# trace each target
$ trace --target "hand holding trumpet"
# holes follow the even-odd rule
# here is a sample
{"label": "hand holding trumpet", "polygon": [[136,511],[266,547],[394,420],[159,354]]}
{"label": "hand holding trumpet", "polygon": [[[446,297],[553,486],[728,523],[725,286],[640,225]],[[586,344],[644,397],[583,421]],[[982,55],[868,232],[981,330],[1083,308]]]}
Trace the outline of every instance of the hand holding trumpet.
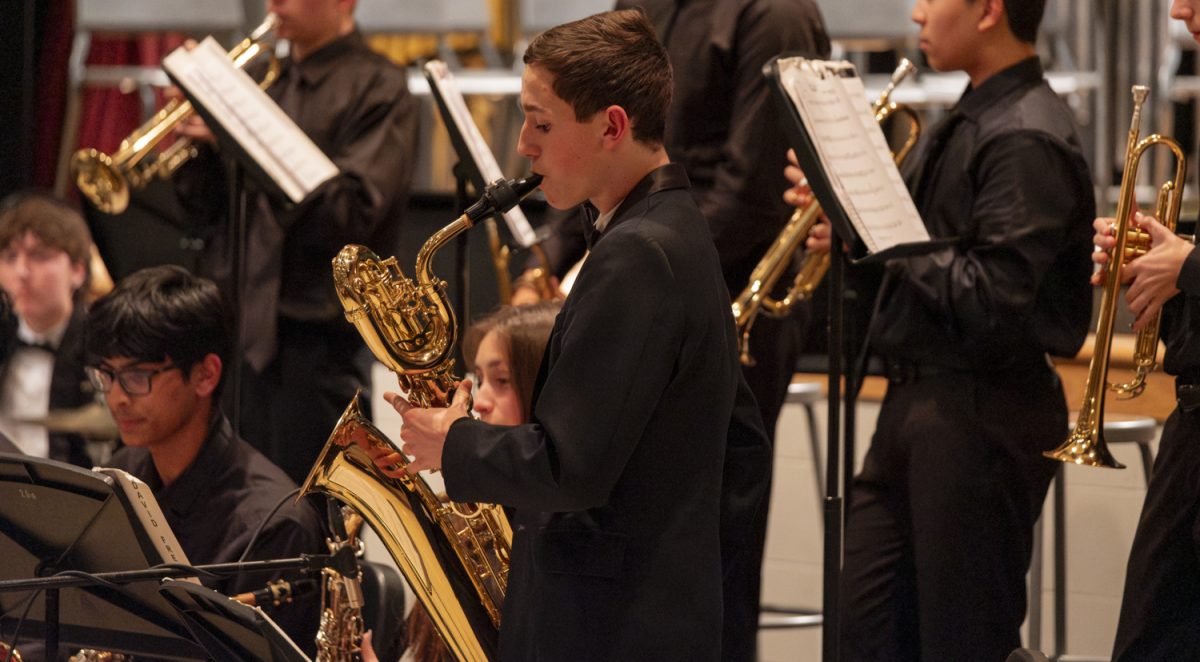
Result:
{"label": "hand holding trumpet", "polygon": [[[1126,294],[1126,300],[1135,316],[1134,329],[1140,331],[1155,317],[1164,303],[1180,291],[1176,284],[1185,260],[1196,246],[1168,229],[1152,216],[1136,212],[1132,218],[1133,225],[1150,236],[1151,247],[1149,251],[1128,263],[1122,271],[1122,284],[1130,284]],[[1113,218],[1097,218],[1093,224],[1095,232],[1094,243],[1099,250],[1093,253],[1092,260],[1100,265],[1107,265],[1117,240],[1112,234],[1115,226]],[[1103,284],[1103,269],[1092,275],[1092,284]]]}

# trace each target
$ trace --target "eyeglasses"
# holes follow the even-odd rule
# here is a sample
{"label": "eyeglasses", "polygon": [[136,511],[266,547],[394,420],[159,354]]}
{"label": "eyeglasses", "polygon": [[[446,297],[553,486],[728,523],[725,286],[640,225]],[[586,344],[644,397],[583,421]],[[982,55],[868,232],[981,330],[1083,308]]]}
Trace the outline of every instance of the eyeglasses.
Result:
{"label": "eyeglasses", "polygon": [[148,368],[130,367],[114,371],[100,366],[86,366],[84,370],[92,386],[101,393],[111,392],[114,382],[119,383],[123,391],[128,395],[137,396],[150,394],[152,378],[156,375],[177,368],[173,363],[156,368]]}

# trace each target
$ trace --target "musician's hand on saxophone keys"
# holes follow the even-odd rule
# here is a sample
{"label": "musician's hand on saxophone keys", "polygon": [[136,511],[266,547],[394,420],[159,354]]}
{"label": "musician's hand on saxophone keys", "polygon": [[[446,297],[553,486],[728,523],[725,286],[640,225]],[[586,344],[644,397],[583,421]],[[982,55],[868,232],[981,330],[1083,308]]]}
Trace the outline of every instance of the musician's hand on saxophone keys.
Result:
{"label": "musician's hand on saxophone keys", "polygon": [[403,442],[402,451],[411,458],[407,468],[409,475],[425,470],[440,470],[442,463],[442,451],[450,426],[456,421],[470,415],[472,384],[471,380],[465,378],[457,387],[450,405],[444,408],[424,408],[414,407],[398,393],[388,392],[383,397],[401,416],[403,420],[400,437]]}

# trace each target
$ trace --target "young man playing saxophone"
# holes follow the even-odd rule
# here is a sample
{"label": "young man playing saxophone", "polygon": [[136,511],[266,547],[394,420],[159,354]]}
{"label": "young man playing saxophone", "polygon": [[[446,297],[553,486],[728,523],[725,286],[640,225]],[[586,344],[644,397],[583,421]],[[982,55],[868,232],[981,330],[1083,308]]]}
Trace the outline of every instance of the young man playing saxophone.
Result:
{"label": "young man playing saxophone", "polygon": [[722,653],[722,543],[742,534],[721,489],[727,463],[765,473],[769,451],[760,420],[739,369],[735,335],[717,255],[682,168],[670,162],[662,145],[664,117],[671,90],[670,66],[649,22],[639,10],[601,14],[551,29],[535,39],[526,51],[521,100],[526,115],[519,142],[551,205],[562,210],[588,201],[597,213],[591,253],[557,319],[535,384],[530,424],[492,426],[468,417],[470,382],[463,383],[451,408],[416,410],[394,393],[387,396],[405,420],[401,436],[413,470],[441,468],[452,500],[501,503],[515,508],[513,557],[500,634],[500,658],[506,660],[579,660],[612,659],[719,660]]}

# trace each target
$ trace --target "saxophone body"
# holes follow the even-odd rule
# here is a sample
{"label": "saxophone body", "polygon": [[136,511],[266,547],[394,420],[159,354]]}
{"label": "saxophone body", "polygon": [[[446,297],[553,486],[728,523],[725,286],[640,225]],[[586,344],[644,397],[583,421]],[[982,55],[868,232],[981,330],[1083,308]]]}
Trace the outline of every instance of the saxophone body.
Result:
{"label": "saxophone body", "polygon": [[[357,662],[361,660],[361,647],[364,630],[362,610],[364,604],[360,566],[355,561],[352,571],[346,574],[334,567],[322,568],[322,607],[316,641],[317,662]],[[328,541],[330,554],[336,557],[345,550],[356,556],[358,551],[358,532],[361,528],[362,518],[346,505],[342,508],[347,536],[343,539],[334,538]]]}
{"label": "saxophone body", "polygon": [[[376,531],[433,623],[450,653],[458,660],[488,660],[496,657],[501,608],[506,590],[513,532],[504,511],[497,505],[453,503],[436,493],[421,475],[408,475],[405,460],[384,470],[375,464],[375,458],[395,453],[403,457],[398,446],[362,414],[357,394],[340,418],[300,492],[322,492],[355,509]],[[354,324],[376,357],[396,374],[410,404],[421,407],[446,407],[459,381],[453,375],[454,361],[449,357],[458,336],[456,319],[442,280],[432,273],[432,258],[444,245],[482,219],[512,207],[541,183],[536,175],[523,180],[494,182],[474,206],[429,238],[418,253],[413,278],[405,278],[394,257],[382,259],[363,246],[346,245],[333,261],[334,284],[348,321]]]}

